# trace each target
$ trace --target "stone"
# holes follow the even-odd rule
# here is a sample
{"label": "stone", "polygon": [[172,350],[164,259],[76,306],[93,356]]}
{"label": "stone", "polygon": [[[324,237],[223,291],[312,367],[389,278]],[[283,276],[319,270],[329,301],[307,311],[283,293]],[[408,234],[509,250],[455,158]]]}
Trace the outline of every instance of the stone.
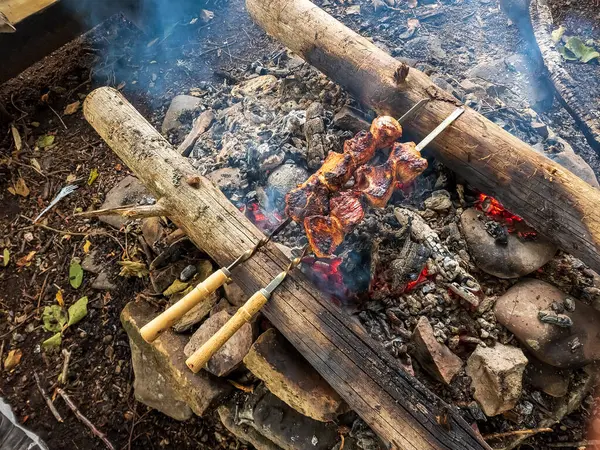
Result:
{"label": "stone", "polygon": [[263,381],[268,389],[275,395],[297,411],[304,415],[323,422],[334,421],[338,415],[348,410],[347,405],[335,391],[279,332],[272,328],[265,332],[257,339],[244,359],[244,364],[255,376]]}
{"label": "stone", "polygon": [[538,360],[534,357],[530,357],[525,373],[525,381],[535,388],[540,390],[553,397],[560,398],[567,394],[570,380],[569,373],[544,363]]}
{"label": "stone", "polygon": [[216,184],[221,190],[226,191],[233,191],[242,188],[245,183],[242,176],[241,172],[239,168],[229,167],[218,169],[210,173],[206,176],[209,180]]}
{"label": "stone", "polygon": [[[219,300],[219,295],[214,291],[210,296],[195,306],[189,311],[172,327],[175,332],[180,333],[185,332],[192,328],[195,325],[201,322],[209,313]],[[171,297],[170,305],[174,304],[182,298],[194,288],[191,288],[181,293],[175,294]]]}
{"label": "stone", "polygon": [[572,146],[564,139],[557,135],[554,131],[550,130],[550,137],[543,143],[543,153],[548,157],[585,181],[589,184],[595,187],[600,187],[600,185],[594,171],[586,161],[580,156],[576,154]]}
{"label": "stone", "polygon": [[551,310],[553,302],[562,303],[568,298],[572,298],[557,288],[546,282],[534,279],[527,279],[516,284],[497,300],[494,308],[494,312],[499,323],[504,326],[538,359],[550,365],[560,368],[574,368],[584,366],[600,359],[600,312],[578,300],[573,300],[575,304],[574,312],[566,310],[562,313],[571,319],[573,326],[566,328],[540,321],[538,317],[539,312]]}
{"label": "stone", "polygon": [[506,246],[497,243],[495,238],[490,235],[486,229],[484,213],[473,208],[464,211],[460,219],[463,233],[470,255],[479,269],[487,273],[500,278],[516,278],[524,276],[537,270],[553,258],[557,250],[555,245],[539,235],[534,240],[523,240],[513,233],[508,233]]}
{"label": "stone", "polygon": [[453,378],[462,370],[463,364],[462,360],[449,349],[446,345],[439,343],[434,335],[434,331],[429,321],[425,316],[421,316],[413,332],[412,339],[414,346],[414,357],[425,370],[437,379],[449,385]]}
{"label": "stone", "polygon": [[449,191],[443,190],[439,190],[433,192],[431,196],[424,201],[424,204],[426,208],[436,211],[445,211],[449,209],[452,205]]}
{"label": "stone", "polygon": [[549,134],[549,130],[546,124],[539,122],[535,121],[531,123],[531,125],[532,129],[539,135],[543,138],[547,138]]}
{"label": "stone", "polygon": [[447,92],[451,94],[453,94],[455,90],[453,86],[447,81],[442,77],[438,75],[432,75],[431,78],[432,82],[439,87]]}
{"label": "stone", "polygon": [[141,223],[141,229],[143,237],[148,246],[157,253],[159,253],[157,244],[166,236],[166,231],[163,225],[160,217],[149,217],[143,219]]}
{"label": "stone", "polygon": [[118,287],[111,281],[111,277],[107,271],[103,271],[95,278],[91,285],[92,289],[103,291],[113,291]]}
{"label": "stone", "polygon": [[101,256],[99,250],[93,250],[86,254],[81,263],[81,267],[86,271],[96,274],[101,273],[104,268],[104,264],[101,261]]}
{"label": "stone", "polygon": [[165,378],[167,386],[171,386],[176,393],[177,398],[186,403],[196,415],[202,416],[217,401],[231,391],[231,386],[223,381],[216,378],[204,371],[193,374],[185,364],[184,348],[188,340],[186,336],[178,335],[167,329],[153,344],[149,344],[140,336],[140,328],[154,318],[157,313],[150,305],[142,302],[131,302],[126,305],[121,314],[121,322],[130,339],[140,350],[146,366],[151,366]]}
{"label": "stone", "polygon": [[174,97],[166,113],[162,124],[161,131],[165,135],[171,131],[182,126],[180,119],[183,114],[197,110],[202,104],[202,100],[197,97],[186,95],[179,95]]}
{"label": "stone", "polygon": [[251,97],[260,97],[274,91],[278,85],[278,79],[273,75],[265,75],[257,77],[242,82],[232,88],[231,95],[235,97],[241,98],[246,96]]}
{"label": "stone", "polygon": [[186,261],[181,260],[171,264],[166,267],[159,269],[154,269],[150,270],[150,279],[156,293],[162,293],[177,279],[178,279],[181,272],[187,265]]}
{"label": "stone", "polygon": [[216,303],[210,311],[209,315],[212,316],[220,312],[225,310],[231,314],[233,314],[237,311],[238,307],[231,305],[227,299],[223,298]]}
{"label": "stone", "polygon": [[295,188],[309,177],[309,173],[303,168],[295,164],[283,164],[273,171],[269,176],[267,180],[267,193],[282,198],[291,190]]}
{"label": "stone", "polygon": [[350,131],[354,134],[364,130],[369,130],[370,124],[364,117],[360,111],[348,106],[344,106],[334,115],[333,124],[340,129]]}
{"label": "stone", "polygon": [[415,58],[419,58],[439,60],[443,60],[447,57],[447,53],[443,49],[441,40],[436,36],[423,36],[411,39],[404,45],[404,55]]}
{"label": "stone", "polygon": [[280,450],[280,447],[259,433],[256,429],[249,425],[244,423],[237,424],[235,421],[236,409],[236,405],[225,404],[218,407],[217,411],[224,426],[243,443],[251,445],[257,450]]}
{"label": "stone", "polygon": [[[100,209],[116,208],[122,206],[139,204],[143,202],[147,204],[153,203],[154,199],[148,194],[148,192],[138,179],[132,176],[128,176],[124,178],[107,193],[105,200]],[[116,215],[110,216],[98,216],[99,220],[116,228],[120,229],[129,219],[125,217]]]}
{"label": "stone", "polygon": [[466,373],[471,378],[474,391],[474,398],[480,405],[487,416],[495,416],[510,410],[515,407],[522,393],[522,387],[523,373],[528,361],[521,349],[497,343],[494,347],[484,347],[479,344],[467,361]]}
{"label": "stone", "polygon": [[[205,369],[209,372],[217,376],[222,377],[227,375],[237,368],[248,352],[252,344],[252,327],[250,323],[245,323],[225,344],[222,348],[213,355],[206,365]],[[198,349],[224,325],[233,316],[226,311],[221,311],[210,317],[204,322],[193,335],[184,349],[184,354],[188,357]]]}
{"label": "stone", "polygon": [[460,86],[465,93],[469,93],[480,92],[484,91],[484,89],[481,85],[476,83],[469,79],[465,79],[460,82]]}
{"label": "stone", "polygon": [[225,296],[230,303],[235,306],[242,306],[246,301],[249,298],[239,286],[235,282],[231,282],[223,286],[225,294]]}
{"label": "stone", "polygon": [[130,339],[129,341],[131,350],[133,371],[134,371],[134,395],[136,400],[167,415],[175,420],[184,421],[190,419],[193,413],[191,409],[174,388],[171,384],[167,382],[167,378],[160,373],[153,364],[149,363],[146,357],[134,341]]}

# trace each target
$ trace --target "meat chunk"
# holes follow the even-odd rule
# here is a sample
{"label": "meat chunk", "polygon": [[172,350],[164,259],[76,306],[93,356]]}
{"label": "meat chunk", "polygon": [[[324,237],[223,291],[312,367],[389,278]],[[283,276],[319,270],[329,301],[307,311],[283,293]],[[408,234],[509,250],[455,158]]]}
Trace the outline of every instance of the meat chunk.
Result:
{"label": "meat chunk", "polygon": [[352,175],[355,169],[351,156],[346,153],[342,153],[330,152],[326,158],[323,164],[316,174],[320,182],[331,191],[336,191],[342,188]]}
{"label": "meat chunk", "polygon": [[374,207],[379,208],[385,207],[392,195],[395,187],[395,175],[396,167],[393,161],[388,160],[386,163],[376,166],[363,166],[356,171],[356,189],[362,193],[370,204]]}
{"label": "meat chunk", "polygon": [[379,149],[391,147],[394,142],[402,136],[402,127],[398,121],[394,118],[389,116],[379,116],[371,123],[370,132],[373,136],[376,144],[375,145],[376,149]]}
{"label": "meat chunk", "polygon": [[427,169],[428,163],[426,159],[421,157],[420,153],[416,148],[416,144],[412,142],[407,143],[395,143],[389,156],[388,161],[393,161],[396,168],[396,172],[395,176],[398,183],[407,184],[413,181],[423,172]]}
{"label": "meat chunk", "polygon": [[340,223],[344,232],[347,233],[353,230],[355,226],[359,224],[363,219],[365,214],[360,198],[361,197],[360,192],[353,190],[348,190],[337,193],[330,200],[330,207],[331,215],[335,217]]}
{"label": "meat chunk", "polygon": [[317,215],[304,218],[304,225],[309,244],[314,253],[318,257],[327,257],[334,253],[337,248],[344,240],[344,234],[340,223],[337,218],[330,216]]}
{"label": "meat chunk", "polygon": [[344,154],[348,154],[352,158],[354,170],[359,167],[367,163],[374,155],[376,148],[376,142],[374,136],[369,132],[361,131],[352,138],[344,142]]}
{"label": "meat chunk", "polygon": [[313,174],[307,181],[291,191],[286,195],[285,200],[286,205],[285,212],[292,220],[301,223],[306,216],[327,214],[329,211],[329,192],[327,188],[323,186],[317,177]]}

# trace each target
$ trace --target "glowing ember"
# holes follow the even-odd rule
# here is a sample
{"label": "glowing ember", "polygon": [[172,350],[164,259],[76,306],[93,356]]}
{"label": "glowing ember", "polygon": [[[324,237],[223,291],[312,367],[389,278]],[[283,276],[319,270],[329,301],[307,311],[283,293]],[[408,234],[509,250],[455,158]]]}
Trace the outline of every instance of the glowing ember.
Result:
{"label": "glowing ember", "polygon": [[313,256],[304,257],[303,264],[303,271],[312,281],[316,287],[340,300],[348,298],[350,293],[348,288],[345,284],[343,274],[340,267],[344,259],[338,257],[329,259],[320,259]]}
{"label": "glowing ember", "polygon": [[282,219],[281,215],[275,211],[269,214],[264,212],[257,203],[249,203],[251,204],[241,206],[240,209],[261,231],[266,232],[272,231],[274,229],[281,223]]}
{"label": "glowing ember", "polygon": [[405,292],[409,292],[411,291],[421,284],[427,281],[428,280],[428,276],[429,274],[426,266],[425,266],[419,275],[416,280],[408,282],[404,291]]}
{"label": "glowing ember", "polygon": [[529,229],[529,227],[526,223],[523,218],[508,211],[497,199],[482,193],[480,193],[477,202],[476,200],[475,206],[486,214],[486,216],[506,226],[509,233],[517,233],[519,237],[526,238],[535,238],[538,234],[533,230]]}

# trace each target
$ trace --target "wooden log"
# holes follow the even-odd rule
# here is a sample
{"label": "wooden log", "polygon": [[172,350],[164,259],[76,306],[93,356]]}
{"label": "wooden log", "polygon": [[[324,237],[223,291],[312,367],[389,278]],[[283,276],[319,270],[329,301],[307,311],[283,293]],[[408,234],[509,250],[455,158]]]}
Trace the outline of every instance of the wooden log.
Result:
{"label": "wooden log", "polygon": [[[455,410],[433,394],[418,381],[403,371],[395,360],[356,323],[317,291],[298,270],[294,270],[263,309],[266,316],[287,338],[346,401],[391,448],[409,450],[451,449],[470,450],[489,448]],[[209,181],[197,175],[188,160],[177,153],[165,139],[115,89],[101,88],[89,94],[84,104],[84,116],[100,135],[165,207],[170,218],[189,236],[192,241],[221,265],[229,264],[242,252],[265,236]],[[251,259],[233,271],[232,277],[248,296],[265,286],[288,265],[289,261],[274,243],[270,243]],[[441,418],[447,418],[447,427],[439,424]]]}
{"label": "wooden log", "polygon": [[[428,151],[480,191],[498,198],[507,209],[521,216],[538,231],[557,244],[561,249],[578,257],[596,271],[600,270],[600,192],[567,170],[539,153],[474,110],[468,108],[459,120],[428,147]],[[423,98],[430,98],[429,102],[416,119],[408,123],[407,127],[415,139],[420,140],[457,107],[458,100],[435,85],[425,74],[398,61],[366,39],[351,30],[308,0],[246,0],[247,8],[255,21],[267,32],[350,92],[359,100],[381,114],[389,114],[397,117]]]}

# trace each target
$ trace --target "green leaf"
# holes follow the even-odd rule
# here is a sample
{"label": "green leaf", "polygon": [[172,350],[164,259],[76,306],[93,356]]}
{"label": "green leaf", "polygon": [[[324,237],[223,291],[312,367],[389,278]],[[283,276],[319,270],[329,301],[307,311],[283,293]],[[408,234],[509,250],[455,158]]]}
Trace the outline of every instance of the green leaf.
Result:
{"label": "green leaf", "polygon": [[51,135],[43,135],[38,138],[36,143],[37,147],[41,148],[45,148],[50,146],[53,144],[55,140],[55,136]]}
{"label": "green leaf", "polygon": [[42,342],[42,348],[47,349],[58,349],[60,346],[62,342],[62,337],[60,331],[49,338]]}
{"label": "green leaf", "polygon": [[5,268],[8,264],[10,259],[10,253],[7,247],[3,251],[3,265]]}
{"label": "green leaf", "polygon": [[81,266],[77,261],[73,260],[70,265],[69,272],[69,279],[70,283],[73,288],[77,289],[81,286],[83,279],[83,270]]}
{"label": "green leaf", "polygon": [[75,324],[82,320],[87,314],[87,309],[88,299],[86,295],[78,300],[72,305],[68,309],[68,320],[67,327]]}
{"label": "green leaf", "polygon": [[565,31],[566,30],[564,26],[560,26],[558,29],[554,30],[551,34],[552,41],[555,43],[558,43],[561,39]]}
{"label": "green leaf", "polygon": [[88,185],[92,185],[94,181],[98,178],[99,174],[98,169],[96,168],[92,168],[90,172],[87,183]]}
{"label": "green leaf", "polygon": [[56,332],[61,332],[64,326],[67,322],[67,316],[64,310],[58,305],[53,305],[49,306],[45,306],[42,317],[43,321],[43,326],[47,331]]}
{"label": "green leaf", "polygon": [[571,37],[567,39],[565,47],[573,53],[581,62],[586,63],[596,58],[600,58],[600,53],[592,47],[588,46],[578,37]]}
{"label": "green leaf", "polygon": [[163,295],[167,297],[169,296],[185,290],[189,285],[189,283],[180,281],[179,279],[175,279],[175,280],[163,293]]}
{"label": "green leaf", "polygon": [[578,59],[577,57],[573,55],[573,53],[566,49],[565,46],[558,46],[557,49],[564,59],[570,61],[577,61]]}

